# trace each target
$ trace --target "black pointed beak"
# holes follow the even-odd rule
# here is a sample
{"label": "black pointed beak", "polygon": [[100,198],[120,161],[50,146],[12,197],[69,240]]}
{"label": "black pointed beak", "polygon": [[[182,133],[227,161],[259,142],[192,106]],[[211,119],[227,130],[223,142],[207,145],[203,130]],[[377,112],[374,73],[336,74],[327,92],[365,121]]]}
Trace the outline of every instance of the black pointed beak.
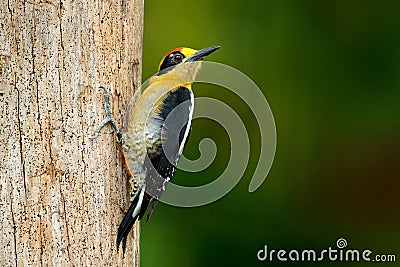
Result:
{"label": "black pointed beak", "polygon": [[222,46],[212,46],[214,47],[210,47],[202,49],[193,54],[187,58],[187,62],[193,62],[201,60],[205,57],[209,55],[220,48]]}

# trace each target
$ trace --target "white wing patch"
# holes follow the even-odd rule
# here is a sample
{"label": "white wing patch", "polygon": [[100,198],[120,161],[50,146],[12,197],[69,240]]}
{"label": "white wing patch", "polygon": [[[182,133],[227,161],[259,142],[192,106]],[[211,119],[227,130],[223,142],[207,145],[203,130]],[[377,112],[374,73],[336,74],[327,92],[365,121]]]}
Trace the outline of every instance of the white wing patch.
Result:
{"label": "white wing patch", "polygon": [[145,186],[144,184],[143,188],[142,188],[140,193],[138,202],[133,212],[132,217],[134,218],[139,214],[142,204],[145,190]]}
{"label": "white wing patch", "polygon": [[190,91],[190,99],[191,103],[189,107],[189,116],[187,124],[183,138],[182,142],[180,144],[178,153],[179,157],[181,156],[184,148],[185,142],[186,144],[186,138],[187,140],[190,131],[192,116],[193,116],[194,104],[194,96],[192,91]]}

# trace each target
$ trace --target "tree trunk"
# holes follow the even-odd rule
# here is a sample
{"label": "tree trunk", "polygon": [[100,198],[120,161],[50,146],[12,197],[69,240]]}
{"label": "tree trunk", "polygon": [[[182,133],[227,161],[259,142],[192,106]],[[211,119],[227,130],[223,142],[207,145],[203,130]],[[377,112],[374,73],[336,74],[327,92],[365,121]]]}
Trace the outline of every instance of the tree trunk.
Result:
{"label": "tree trunk", "polygon": [[92,140],[88,138],[106,116],[100,84],[110,89],[111,107],[118,124],[122,127],[122,116],[135,90],[140,86],[143,16],[143,0],[123,0],[118,3],[111,1],[80,0],[74,1],[0,1],[0,197],[0,218],[1,222],[0,243],[0,266],[82,266],[139,265],[139,224],[135,225],[123,259],[122,252],[117,253],[115,243],[118,226],[129,203],[128,186],[120,150],[110,127],[104,128],[97,139]]}

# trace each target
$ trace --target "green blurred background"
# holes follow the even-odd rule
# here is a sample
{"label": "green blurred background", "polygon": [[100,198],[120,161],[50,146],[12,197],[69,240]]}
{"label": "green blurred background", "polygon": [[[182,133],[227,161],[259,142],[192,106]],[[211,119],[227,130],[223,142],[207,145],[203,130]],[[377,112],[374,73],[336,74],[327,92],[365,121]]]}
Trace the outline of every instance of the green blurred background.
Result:
{"label": "green blurred background", "polygon": [[[256,82],[268,100],[276,121],[278,142],[274,164],[264,184],[254,193],[248,193],[248,186],[258,159],[260,135],[257,124],[249,108],[237,97],[223,89],[201,84],[194,85],[195,95],[217,98],[229,104],[245,122],[251,141],[251,159],[245,175],[240,182],[228,195],[212,204],[196,208],[180,208],[159,204],[149,223],[142,223],[141,246],[141,266],[293,266],[322,265],[317,263],[259,262],[255,254],[266,244],[271,249],[317,249],[336,248],[336,240],[342,237],[348,240],[348,249],[371,249],[374,254],[396,254],[398,263],[357,263],[324,261],[322,266],[398,266],[400,259],[400,16],[400,1],[349,1],[341,0],[319,1],[215,1],[207,0],[190,2],[181,0],[156,1],[145,0],[143,81],[155,73],[161,59],[170,49],[180,46],[187,46],[199,49],[213,45],[222,45],[221,49],[207,59],[230,65],[242,71]],[[197,173],[176,172],[174,182],[183,185],[195,185],[206,184],[219,176],[229,160],[229,139],[223,128],[211,120],[199,119],[194,121],[192,131],[185,155],[193,159],[199,157],[198,144],[203,137],[210,137],[215,141],[219,150],[215,161],[207,170]]]}

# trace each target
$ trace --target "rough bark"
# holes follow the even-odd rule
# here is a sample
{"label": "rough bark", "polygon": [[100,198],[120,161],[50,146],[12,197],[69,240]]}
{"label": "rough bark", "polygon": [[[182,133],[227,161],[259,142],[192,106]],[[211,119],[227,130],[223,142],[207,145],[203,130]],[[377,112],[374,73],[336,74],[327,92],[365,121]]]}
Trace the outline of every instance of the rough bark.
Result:
{"label": "rough bark", "polygon": [[101,1],[90,0],[64,1],[26,1],[0,0],[0,194],[0,266],[99,266],[122,265],[139,266],[139,225],[136,225],[128,241],[128,248],[124,259],[121,251],[117,254],[115,242],[118,225],[128,205],[127,183],[119,147],[110,127],[104,128],[98,138],[92,141],[88,138],[105,116],[102,91],[98,87],[104,85],[110,89],[111,106],[118,124],[122,126],[122,117],[129,101],[141,81],[141,62],[143,15],[143,0]]}

